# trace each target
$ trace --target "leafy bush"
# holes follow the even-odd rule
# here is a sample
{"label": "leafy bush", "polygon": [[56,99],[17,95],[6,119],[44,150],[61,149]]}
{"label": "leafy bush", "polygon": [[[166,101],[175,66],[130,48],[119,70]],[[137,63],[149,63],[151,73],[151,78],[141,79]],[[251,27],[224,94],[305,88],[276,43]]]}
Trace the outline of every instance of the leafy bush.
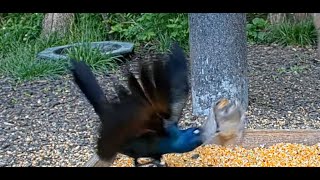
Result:
{"label": "leafy bush", "polygon": [[152,13],[130,14],[120,14],[116,13],[111,15],[108,22],[111,26],[111,30],[109,33],[113,35],[117,39],[135,42],[138,47],[141,44],[149,44],[155,48],[163,52],[167,50],[170,46],[172,40],[180,42],[185,49],[187,49],[188,43],[189,32],[188,27],[188,18],[187,14],[167,13]]}
{"label": "leafy bush", "polygon": [[248,23],[246,27],[247,31],[247,37],[250,42],[262,43],[266,41],[267,35],[267,29],[269,26],[269,22],[268,24],[267,20],[260,18],[254,18],[251,23]]}

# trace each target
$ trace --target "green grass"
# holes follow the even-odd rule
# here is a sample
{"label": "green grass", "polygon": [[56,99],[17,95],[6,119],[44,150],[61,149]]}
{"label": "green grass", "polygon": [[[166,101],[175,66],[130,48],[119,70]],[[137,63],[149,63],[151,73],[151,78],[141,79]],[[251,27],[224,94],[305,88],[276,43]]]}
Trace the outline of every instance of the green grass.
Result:
{"label": "green grass", "polygon": [[287,69],[285,68],[281,68],[277,69],[278,73],[282,74],[283,73],[288,73],[297,74],[301,73],[309,68],[307,67],[309,66],[304,66],[294,65]]}
{"label": "green grass", "polygon": [[65,62],[61,61],[39,61],[35,60],[36,58],[36,53],[40,50],[36,44],[32,44],[28,45],[24,44],[20,45],[16,44],[16,51],[13,51],[7,54],[6,57],[2,58],[1,59],[0,73],[13,77],[19,80],[27,80],[35,78],[52,77],[63,74],[65,71]]}
{"label": "green grass", "polygon": [[287,46],[288,45],[301,45],[299,46],[315,45],[317,40],[317,33],[313,23],[312,20],[305,20],[307,21],[297,22],[299,23],[286,22],[282,24],[276,25],[270,28],[269,36],[270,40],[271,41],[276,43],[279,44]]}
{"label": "green grass", "polygon": [[95,48],[92,48],[88,43],[84,43],[84,45],[82,46],[71,48],[71,49],[67,51],[67,53],[70,58],[83,61],[90,65],[93,71],[98,72],[110,70],[115,70],[116,66],[117,68],[117,63],[118,63],[122,62],[121,58],[122,56],[121,55],[117,56],[111,56],[107,54],[102,54],[99,49]]}
{"label": "green grass", "polygon": [[255,44],[267,44],[274,43],[285,46],[291,45],[304,46],[311,46],[316,44],[317,40],[317,33],[314,25],[312,20],[308,19],[300,22],[296,22],[288,21],[280,24],[272,25],[265,19],[261,18],[255,18],[247,24],[247,37],[249,42]]}

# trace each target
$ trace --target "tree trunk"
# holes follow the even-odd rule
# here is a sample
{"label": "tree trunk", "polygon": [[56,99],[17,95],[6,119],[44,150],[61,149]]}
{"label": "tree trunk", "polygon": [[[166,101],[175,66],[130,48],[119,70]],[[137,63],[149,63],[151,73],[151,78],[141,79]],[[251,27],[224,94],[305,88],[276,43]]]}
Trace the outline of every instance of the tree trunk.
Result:
{"label": "tree trunk", "polygon": [[317,31],[317,38],[318,46],[318,50],[317,55],[319,59],[320,57],[320,13],[314,13],[313,16],[314,25]]}
{"label": "tree trunk", "polygon": [[292,16],[293,16],[293,20],[294,22],[298,22],[306,20],[311,17],[311,14],[309,13],[293,13]]}
{"label": "tree trunk", "polygon": [[268,19],[271,24],[276,24],[283,23],[286,19],[286,13],[269,13],[268,15]]}
{"label": "tree trunk", "polygon": [[47,13],[44,18],[42,28],[42,35],[47,36],[53,33],[56,33],[61,36],[64,36],[69,29],[71,25],[74,20],[74,13]]}
{"label": "tree trunk", "polygon": [[245,14],[239,13],[191,13],[189,15],[190,37],[191,73],[191,85],[193,114],[197,116],[208,116],[212,104],[223,97],[240,101],[243,108],[246,110],[248,105],[248,91],[247,68],[247,58],[246,33],[245,29],[246,25],[246,19]]}
{"label": "tree trunk", "polygon": [[311,15],[310,13],[269,13],[268,15],[268,19],[271,24],[277,24],[282,23],[289,20],[295,22],[299,22],[304,20],[308,20],[307,19],[312,16]]}

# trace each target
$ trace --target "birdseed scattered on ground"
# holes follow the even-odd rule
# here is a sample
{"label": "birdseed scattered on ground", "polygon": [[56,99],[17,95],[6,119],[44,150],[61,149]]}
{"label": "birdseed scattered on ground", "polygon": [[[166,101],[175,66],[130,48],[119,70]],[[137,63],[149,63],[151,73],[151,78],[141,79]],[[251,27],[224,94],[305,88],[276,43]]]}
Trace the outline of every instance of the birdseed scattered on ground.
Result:
{"label": "birdseed scattered on ground", "polygon": [[[230,147],[224,147],[216,145],[208,145],[202,146],[190,152],[181,154],[170,154],[164,155],[164,160],[168,167],[320,167],[320,144],[310,146],[301,144],[287,143],[279,143],[268,147],[260,147],[249,149],[244,148],[240,146]],[[117,159],[113,162],[112,167],[133,167],[133,159],[123,155],[118,155]]]}

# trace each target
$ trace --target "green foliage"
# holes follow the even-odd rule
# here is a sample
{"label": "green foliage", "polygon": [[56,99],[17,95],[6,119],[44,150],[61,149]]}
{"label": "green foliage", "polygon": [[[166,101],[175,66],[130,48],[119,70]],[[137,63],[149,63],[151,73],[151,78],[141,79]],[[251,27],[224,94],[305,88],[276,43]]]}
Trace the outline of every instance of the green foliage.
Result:
{"label": "green foliage", "polygon": [[309,68],[306,66],[301,66],[295,65],[293,66],[292,66],[288,68],[283,68],[283,67],[278,69],[278,71],[277,69],[278,73],[282,74],[283,73],[288,73],[297,74],[301,73],[307,69]]}
{"label": "green foliage", "polygon": [[264,43],[268,44],[270,43],[274,43],[287,46],[288,45],[301,45],[299,46],[315,45],[317,40],[317,33],[314,25],[312,20],[308,19],[307,20],[298,22],[290,21],[289,20],[283,23],[274,25],[270,25],[267,20],[260,18],[254,18],[251,22],[247,24],[247,37],[249,42],[254,43]]}
{"label": "green foliage", "polygon": [[297,23],[291,22],[290,21],[277,25],[275,25],[271,28],[270,33],[270,41],[283,45],[299,45],[303,46],[310,45],[315,45],[317,40],[317,33],[314,25],[312,21],[313,20],[305,20],[307,21],[302,21]]}
{"label": "green foliage", "polygon": [[250,42],[262,43],[266,41],[267,35],[267,28],[269,27],[269,23],[264,19],[260,18],[255,18],[251,21],[253,22],[248,23],[246,27],[247,31],[247,37]]}
{"label": "green foliage", "polygon": [[30,43],[32,41],[37,39],[41,31],[41,25],[44,15],[40,13],[10,13],[3,17],[0,23],[0,45],[1,43],[0,53],[6,53],[11,50],[15,50],[15,43],[24,44]]}
{"label": "green foliage", "polygon": [[102,53],[98,48],[93,48],[87,43],[82,44],[84,45],[74,47],[67,50],[67,54],[70,58],[83,61],[90,65],[93,70],[97,72],[106,71],[106,70],[115,69],[117,64],[117,62],[121,62],[121,56],[111,56],[107,54]]}
{"label": "green foliage", "polygon": [[108,22],[111,27],[111,31],[109,33],[113,35],[117,39],[135,42],[138,47],[141,44],[148,44],[152,46],[156,49],[162,52],[167,51],[171,44],[171,41],[179,41],[186,50],[188,46],[189,29],[188,31],[188,18],[187,14],[167,13],[152,13],[130,14],[121,14],[117,13],[111,15]]}
{"label": "green foliage", "polygon": [[39,61],[35,60],[36,58],[36,53],[34,52],[39,52],[43,47],[41,43],[32,44],[28,45],[29,44],[24,44],[14,43],[15,48],[16,46],[16,51],[11,51],[7,54],[5,58],[0,58],[0,73],[13,77],[19,80],[26,80],[35,78],[48,77],[53,77],[59,74],[63,74],[65,71],[65,66],[64,62],[58,61]]}
{"label": "green foliage", "polygon": [[258,18],[267,19],[268,15],[268,13],[246,13],[247,24],[248,23],[252,22],[253,19]]}

